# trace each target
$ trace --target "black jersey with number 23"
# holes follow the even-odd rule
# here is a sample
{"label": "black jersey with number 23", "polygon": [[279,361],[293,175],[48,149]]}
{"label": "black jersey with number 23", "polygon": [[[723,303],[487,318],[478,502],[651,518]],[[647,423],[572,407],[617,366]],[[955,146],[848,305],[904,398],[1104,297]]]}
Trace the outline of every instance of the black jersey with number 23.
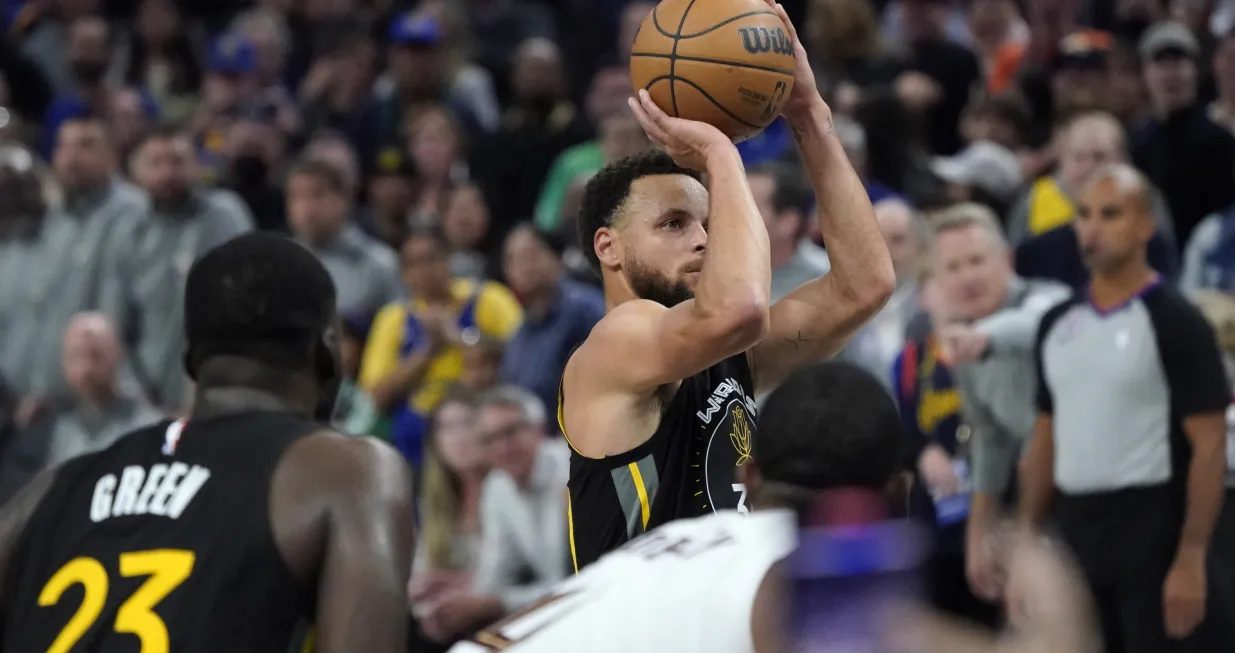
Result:
{"label": "black jersey with number 23", "polygon": [[[597,459],[583,456],[572,448],[568,492],[568,515],[571,554],[576,571],[634,537],[664,523],[723,510],[746,511],[745,490],[736,477],[736,468],[750,461],[756,406],[752,396],[753,380],[745,353],[732,356],[683,381],[675,393],[665,401],[657,429],[646,442],[624,454]],[[559,397],[559,422],[563,403]]]}
{"label": "black jersey with number 23", "polygon": [[166,422],[133,432],[103,451],[69,461],[58,471],[51,488],[32,516],[11,561],[6,612],[3,616],[3,653],[142,653],[247,651],[286,653],[312,612],[313,592],[292,576],[276,546],[268,512],[269,485],[281,455],[294,441],[321,428],[318,424],[288,413],[245,413],[187,423]]}

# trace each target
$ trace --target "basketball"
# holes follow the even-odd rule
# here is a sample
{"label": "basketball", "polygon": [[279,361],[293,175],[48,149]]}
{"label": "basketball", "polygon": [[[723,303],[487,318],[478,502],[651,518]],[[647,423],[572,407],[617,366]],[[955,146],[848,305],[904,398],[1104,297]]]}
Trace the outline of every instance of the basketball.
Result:
{"label": "basketball", "polygon": [[774,121],[793,86],[794,48],[788,30],[774,10],[760,0],[662,0],[643,22],[633,44],[630,65],[634,90],[646,89],[653,100],[667,115],[710,123],[737,142],[750,137]]}

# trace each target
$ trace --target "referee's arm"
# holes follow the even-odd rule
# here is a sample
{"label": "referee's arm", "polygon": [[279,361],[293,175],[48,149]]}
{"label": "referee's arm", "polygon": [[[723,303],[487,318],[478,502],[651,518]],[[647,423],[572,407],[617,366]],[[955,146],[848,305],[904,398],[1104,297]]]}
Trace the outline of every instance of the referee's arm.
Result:
{"label": "referee's arm", "polygon": [[1226,433],[1225,412],[1230,402],[1231,394],[1214,334],[1210,326],[1196,309],[1180,300],[1178,310],[1155,316],[1162,361],[1168,384],[1172,412],[1181,419],[1183,432],[1192,448],[1187,475],[1187,504],[1177,557],[1196,553],[1203,561],[1222,504],[1226,466],[1225,443]]}

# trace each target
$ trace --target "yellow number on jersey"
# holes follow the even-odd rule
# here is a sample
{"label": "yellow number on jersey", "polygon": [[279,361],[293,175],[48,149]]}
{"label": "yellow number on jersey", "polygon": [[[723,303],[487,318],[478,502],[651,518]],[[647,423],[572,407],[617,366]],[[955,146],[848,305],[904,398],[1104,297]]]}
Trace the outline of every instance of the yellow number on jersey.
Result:
{"label": "yellow number on jersey", "polygon": [[[140,653],[167,653],[169,649],[169,636],[165,623],[154,611],[156,605],[188,578],[195,562],[195,554],[190,551],[165,549],[120,554],[120,576],[127,577],[148,576],[147,580],[119,607],[114,625],[115,632],[135,634],[141,642]],[[109,583],[106,571],[101,563],[93,558],[78,557],[63,565],[45,585],[38,598],[38,605],[46,607],[57,604],[66,589],[75,584],[83,585],[84,593],[81,605],[48,649],[48,653],[68,653],[97,619],[105,606]]]}

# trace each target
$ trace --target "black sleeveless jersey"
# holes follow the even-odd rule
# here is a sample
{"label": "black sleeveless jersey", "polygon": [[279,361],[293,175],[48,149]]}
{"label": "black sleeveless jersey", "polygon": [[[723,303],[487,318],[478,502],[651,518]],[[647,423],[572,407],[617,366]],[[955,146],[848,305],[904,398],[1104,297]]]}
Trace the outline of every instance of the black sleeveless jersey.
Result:
{"label": "black sleeveless jersey", "polygon": [[[736,477],[736,468],[751,460],[751,443],[755,425],[756,404],[751,394],[753,382],[746,354],[738,354],[682,381],[676,393],[662,406],[660,423],[649,440],[627,453],[600,459],[584,457],[572,447],[567,503],[571,554],[576,571],[632,538],[669,521],[700,516],[714,511],[737,509],[745,513],[745,490]],[[564,434],[563,401],[559,395],[558,417]]]}
{"label": "black sleeveless jersey", "polygon": [[12,560],[2,632],[3,653],[144,653],[287,652],[304,632],[303,624],[313,613],[315,590],[295,580],[276,547],[268,511],[269,485],[281,455],[295,440],[321,429],[321,425],[288,413],[253,412],[187,422],[165,422],[128,434],[106,450],[68,461],[58,472],[50,490],[34,512]]}

